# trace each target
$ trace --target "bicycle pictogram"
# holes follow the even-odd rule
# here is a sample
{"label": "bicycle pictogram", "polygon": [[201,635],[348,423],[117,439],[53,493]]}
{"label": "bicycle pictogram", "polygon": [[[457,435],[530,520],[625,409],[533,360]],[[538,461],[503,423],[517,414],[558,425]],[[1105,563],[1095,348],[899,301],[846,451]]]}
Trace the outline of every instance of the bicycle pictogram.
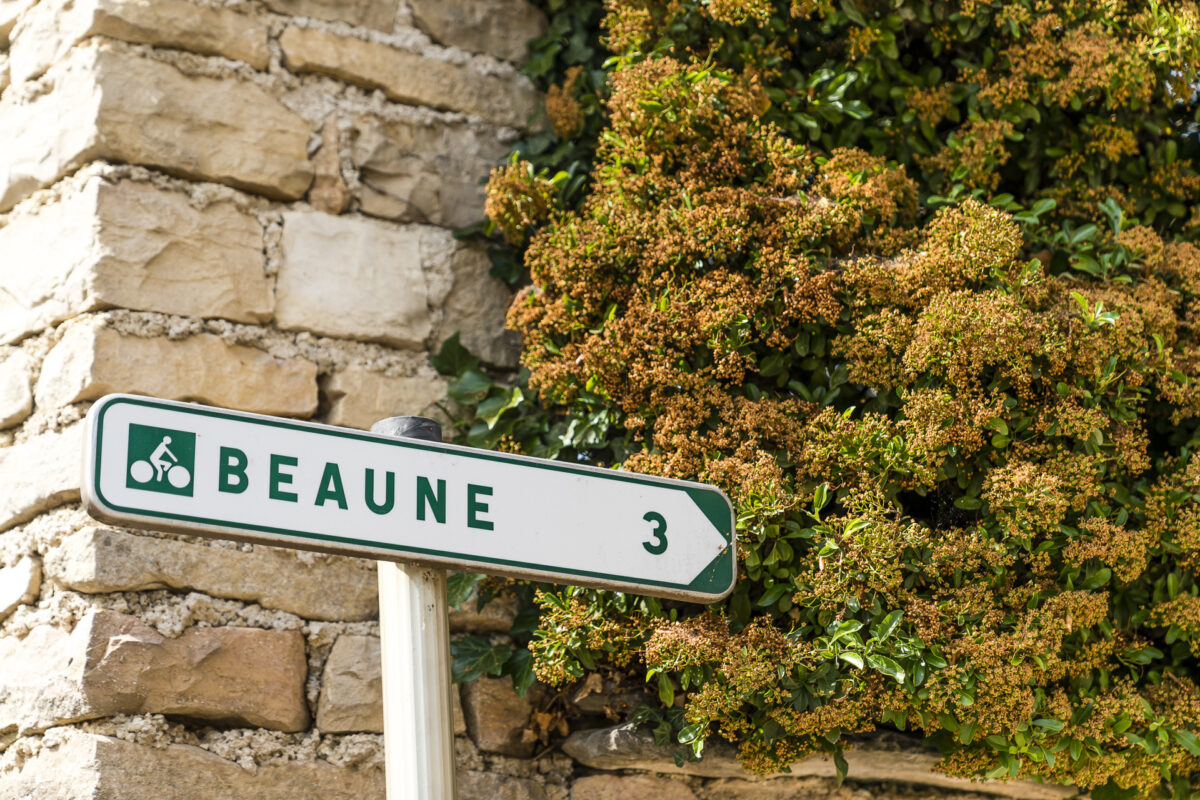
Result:
{"label": "bicycle pictogram", "polygon": [[194,465],[195,443],[195,434],[186,432],[132,424],[130,428],[128,452],[127,487],[191,496]]}

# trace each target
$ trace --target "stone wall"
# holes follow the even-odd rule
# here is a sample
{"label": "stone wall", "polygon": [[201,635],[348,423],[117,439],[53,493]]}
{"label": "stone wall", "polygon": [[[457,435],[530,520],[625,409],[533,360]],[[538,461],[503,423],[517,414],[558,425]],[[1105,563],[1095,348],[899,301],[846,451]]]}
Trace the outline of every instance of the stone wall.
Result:
{"label": "stone wall", "polygon": [[[427,355],[452,333],[497,369],[515,365],[517,343],[501,329],[509,292],[489,274],[488,257],[451,234],[481,218],[483,178],[538,111],[540,99],[517,65],[545,20],[524,0],[0,0],[0,414],[0,800],[382,799],[382,720],[375,574],[372,561],[98,526],[79,508],[80,421],[92,401],[111,391],[131,392],[361,428],[394,413],[436,413],[446,387]],[[860,784],[835,789],[828,761],[805,762],[793,777],[753,783],[723,751],[682,771],[643,734],[611,725],[629,710],[604,695],[535,693],[538,707],[516,697],[505,678],[463,686],[456,716],[460,798],[497,800],[942,797],[973,787],[933,776],[928,755],[867,749],[853,759]],[[454,613],[452,631],[504,636],[514,609],[502,601],[484,610]],[[577,732],[548,750],[526,732],[536,713],[569,707]],[[987,791],[1035,798],[1060,796],[1034,788],[986,787]]]}

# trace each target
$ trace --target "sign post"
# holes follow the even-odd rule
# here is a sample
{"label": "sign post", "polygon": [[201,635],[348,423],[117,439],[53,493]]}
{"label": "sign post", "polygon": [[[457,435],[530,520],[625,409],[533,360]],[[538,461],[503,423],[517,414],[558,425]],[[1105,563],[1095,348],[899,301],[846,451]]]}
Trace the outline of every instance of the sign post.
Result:
{"label": "sign post", "polygon": [[[443,569],[413,564],[377,561],[382,666],[386,797],[390,800],[456,800],[454,759],[446,573]],[[441,442],[441,427],[435,421],[420,417],[393,417],[375,423],[372,433]]]}
{"label": "sign post", "polygon": [[454,780],[445,571],[446,567],[698,602],[714,602],[732,591],[736,569],[733,510],[727,497],[714,486],[444,444],[437,423],[412,416],[384,419],[367,432],[129,395],[109,395],[94,403],[87,416],[82,497],[89,514],[110,523],[378,559],[389,800],[453,800]]}

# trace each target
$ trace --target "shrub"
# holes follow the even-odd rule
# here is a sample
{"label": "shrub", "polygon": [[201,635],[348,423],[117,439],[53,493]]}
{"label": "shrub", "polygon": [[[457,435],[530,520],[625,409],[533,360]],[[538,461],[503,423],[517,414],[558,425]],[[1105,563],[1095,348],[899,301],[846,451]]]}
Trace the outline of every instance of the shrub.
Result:
{"label": "shrub", "polygon": [[[513,304],[509,323],[524,335],[525,388],[458,389],[480,407],[472,441],[717,484],[732,497],[738,517],[741,578],[729,600],[706,609],[575,588],[542,589],[540,627],[530,647],[538,677],[557,684],[599,670],[652,680],[680,741],[698,755],[712,733],[737,743],[746,767],[770,773],[815,750],[839,754],[848,736],[886,726],[918,731],[945,753],[941,768],[952,775],[1033,776],[1092,789],[1097,798],[1188,796],[1190,776],[1200,774],[1200,690],[1196,683],[1200,636],[1200,251],[1188,240],[1196,234],[1192,87],[1200,44],[1195,6],[1105,2],[773,3],[762,0],[655,3],[611,0],[604,25],[615,53],[606,84],[590,84],[606,103],[589,182],[565,193],[566,178],[520,163],[498,172],[489,188],[493,221],[522,251],[532,281]],[[556,130],[566,137],[585,135],[563,88]]]}

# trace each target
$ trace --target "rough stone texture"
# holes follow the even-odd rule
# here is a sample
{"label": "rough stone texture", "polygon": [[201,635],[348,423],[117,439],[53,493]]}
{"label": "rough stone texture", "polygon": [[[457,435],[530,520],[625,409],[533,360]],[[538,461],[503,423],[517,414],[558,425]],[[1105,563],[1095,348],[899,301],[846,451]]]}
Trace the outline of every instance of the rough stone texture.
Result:
{"label": "rough stone texture", "polygon": [[524,741],[522,735],[529,723],[533,707],[528,700],[520,698],[513,689],[511,680],[507,677],[496,678],[482,677],[464,685],[462,699],[464,715],[469,733],[480,750],[518,757],[530,757],[533,753],[535,741]]}
{"label": "rough stone texture", "polygon": [[343,22],[356,26],[367,27],[389,32],[393,29],[398,6],[398,0],[266,0],[267,6],[274,11],[285,15]]}
{"label": "rough stone texture", "polygon": [[544,32],[547,22],[543,13],[526,0],[409,0],[415,22],[436,41],[470,51],[490,54],[502,59],[520,63],[525,61],[527,54],[526,43]]}
{"label": "rough stone texture", "polygon": [[38,407],[54,407],[97,398],[112,392],[128,392],[175,400],[196,400],[207,404],[267,414],[306,417],[315,411],[317,402],[316,365],[301,358],[282,360],[250,347],[228,345],[215,335],[202,334],[176,341],[128,336],[90,323],[73,324],[46,358],[34,393]]}
{"label": "rough stone texture", "polygon": [[[23,353],[14,352],[0,364],[0,428],[7,428],[20,422],[29,415],[32,409],[32,392],[30,384],[30,361]],[[6,252],[1,243],[0,252]],[[0,241],[4,230],[0,229]]]}
{"label": "rough stone texture", "polygon": [[325,74],[367,87],[380,89],[393,101],[473,114],[501,125],[525,126],[540,102],[538,94],[528,79],[516,72],[501,76],[484,73],[469,66],[429,58],[382,43],[342,37],[320,29],[289,26],[280,38],[286,65],[292,72]]}
{"label": "rough stone texture", "polygon": [[24,556],[13,566],[0,569],[0,621],[6,617],[21,604],[28,604],[36,601],[41,586],[41,564],[32,556]]}
{"label": "rough stone texture", "polygon": [[466,123],[436,124],[402,120],[381,121],[371,117],[354,117],[350,132],[351,156],[358,170],[361,184],[357,189],[362,211],[370,215],[405,221],[426,222],[457,228],[475,224],[483,218],[484,186],[481,182],[507,153],[508,148],[491,128]]}
{"label": "rough stone texture", "polygon": [[542,785],[529,779],[471,770],[460,770],[457,775],[458,800],[548,800],[548,794]]}
{"label": "rough stone texture", "polygon": [[80,592],[101,593],[163,589],[198,591],[212,596],[238,599],[293,613],[308,619],[353,621],[371,619],[377,615],[377,580],[369,562],[338,556],[302,556],[294,551],[258,545],[251,552],[147,537],[99,527],[88,527],[70,535],[45,555],[45,574],[60,585]]}
{"label": "rough stone texture", "polygon": [[456,332],[460,332],[460,342],[471,352],[487,362],[506,367],[515,367],[519,361],[520,339],[516,333],[505,329],[506,314],[512,299],[512,293],[504,282],[490,274],[491,264],[486,254],[478,249],[464,247],[456,252],[453,264],[454,284],[446,303],[441,329],[443,340]]}
{"label": "rough stone texture", "polygon": [[359,368],[351,368],[332,375],[322,388],[332,403],[326,420],[331,424],[368,430],[374,422],[387,417],[401,415],[429,415],[429,408],[444,398],[448,382],[440,376],[391,377]]}
{"label": "rough stone texture", "polygon": [[[324,733],[383,732],[381,641],[375,636],[342,634],[335,642],[325,663],[315,725]],[[458,689],[455,685],[452,694],[452,717],[454,734],[463,734],[467,731]]]}
{"label": "rough stone texture", "polygon": [[183,0],[154,0],[150,2],[135,0],[43,0],[25,14],[12,33],[13,43],[10,51],[12,80],[17,83],[35,78],[63,57],[73,45],[91,36],[105,36],[130,42],[177,48],[244,61],[258,69],[264,69],[269,62],[268,29],[262,20],[226,9],[202,6]]}
{"label": "rough stone texture", "polygon": [[438,306],[448,290],[449,256],[454,246],[450,232],[422,226],[395,227],[362,218],[334,217],[319,212],[298,211],[285,213],[282,243],[283,260],[277,280],[276,320],[281,329],[304,329],[331,336],[372,340],[400,346],[419,346],[432,334],[434,321],[430,306]]}
{"label": "rough stone texture", "polygon": [[[264,269],[262,225],[227,202],[217,202],[198,210],[185,195],[130,181],[111,183],[96,175],[75,192],[33,214],[18,215],[0,230],[0,251],[18,263],[37,263],[38,269],[7,270],[0,277],[0,340],[12,341],[85,311],[112,306],[199,317],[222,317],[246,323],[268,319],[274,303],[271,282]],[[45,247],[53,239],[55,248]]]}
{"label": "rough stone texture", "polygon": [[0,701],[0,732],[15,729],[19,734],[46,729],[56,724],[119,714],[161,713],[222,723],[292,731],[306,730],[310,718],[303,694],[307,669],[304,639],[298,631],[279,631],[250,628],[188,628],[180,637],[170,640],[134,617],[107,610],[91,610],[69,634],[56,626],[38,626],[24,640],[0,639],[0,685],[7,689]]}
{"label": "rough stone texture", "polygon": [[306,153],[310,126],[259,86],[236,80],[186,76],[168,64],[121,53],[100,42],[74,48],[66,59],[49,69],[42,81],[54,91],[35,94],[6,91],[0,102],[0,140],[7,144],[0,152],[0,211],[4,211],[36,189],[48,185],[90,160],[106,159],[156,167],[186,177],[217,181],[272,197],[294,199],[304,195],[314,175]]}
{"label": "rough stone texture", "polygon": [[37,0],[0,0],[0,44],[7,44],[12,30],[20,15]]}
{"label": "rough stone texture", "polygon": [[316,719],[317,728],[326,733],[383,732],[382,681],[380,641],[378,637],[342,634],[335,642],[325,665]]}
{"label": "rough stone texture", "polygon": [[0,777],[0,797],[4,800],[139,800],[297,800],[301,798],[320,798],[324,800],[371,800],[384,797],[382,770],[340,768],[320,759],[271,763],[250,770],[195,746],[178,744],[156,747],[90,733],[72,732],[58,746],[43,746],[39,753],[15,770]]}
{"label": "rough stone texture", "polygon": [[312,159],[315,175],[308,197],[310,204],[320,212],[336,215],[346,210],[353,197],[341,173],[341,163],[339,145],[339,132],[336,118],[330,118],[321,129],[322,145]]}
{"label": "rough stone texture", "polygon": [[696,800],[696,796],[688,786],[676,780],[652,776],[640,775],[621,776],[615,775],[591,775],[576,780],[572,786],[570,796],[571,800]]}
{"label": "rough stone texture", "polygon": [[476,597],[473,593],[461,606],[449,609],[449,623],[451,631],[478,634],[501,633],[507,634],[511,629],[518,611],[518,602],[516,597],[510,594],[505,594],[495,597],[481,608],[477,607]]}
{"label": "rough stone texture", "polygon": [[[708,743],[703,760],[676,767],[673,756],[674,748],[657,746],[651,733],[626,724],[608,728],[573,732],[562,745],[563,751],[573,759],[593,768],[610,770],[629,769],[717,778],[747,778],[730,745],[719,742]],[[920,749],[895,749],[864,745],[847,751],[848,777],[856,781],[888,781],[1033,800],[1059,800],[1077,793],[1075,787],[1046,785],[1029,782],[975,782],[934,773],[932,769],[939,759],[936,754]],[[792,764],[790,776],[794,778],[814,777],[833,778],[836,772],[833,760],[822,756],[813,756]],[[468,725],[471,719],[469,705],[467,711]]]}
{"label": "rough stone texture", "polygon": [[0,485],[4,488],[0,494],[0,531],[29,519],[44,510],[79,498],[80,464],[82,453],[82,424],[77,424],[60,431],[51,431],[31,437],[25,442],[0,449]]}

